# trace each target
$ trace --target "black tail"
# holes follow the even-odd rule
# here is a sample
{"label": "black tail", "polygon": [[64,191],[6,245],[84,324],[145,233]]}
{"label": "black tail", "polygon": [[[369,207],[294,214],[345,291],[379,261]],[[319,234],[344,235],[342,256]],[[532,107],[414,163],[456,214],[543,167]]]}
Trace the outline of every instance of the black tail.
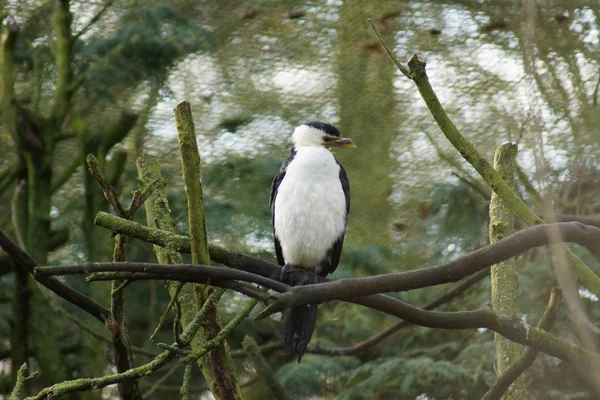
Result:
{"label": "black tail", "polygon": [[317,305],[311,305],[305,305],[292,308],[285,326],[284,337],[285,351],[289,354],[297,354],[298,358],[298,363],[300,363],[310,341],[316,326],[317,314]]}
{"label": "black tail", "polygon": [[[316,326],[317,314],[317,304],[310,304],[294,307],[292,308],[285,325],[284,334],[285,353],[298,355],[298,363],[300,363],[303,356],[310,341]],[[294,286],[307,285],[317,283],[317,275],[311,270],[300,268],[296,268],[287,264],[283,268],[281,274],[281,281],[289,285]]]}

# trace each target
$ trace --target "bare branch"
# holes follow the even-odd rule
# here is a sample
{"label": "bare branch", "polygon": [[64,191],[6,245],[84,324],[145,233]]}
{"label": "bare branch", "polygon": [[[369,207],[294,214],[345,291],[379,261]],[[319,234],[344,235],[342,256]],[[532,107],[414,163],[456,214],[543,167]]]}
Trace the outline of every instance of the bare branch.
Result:
{"label": "bare branch", "polygon": [[[109,310],[81,293],[53,277],[41,277],[36,280],[56,294],[74,305],[85,311],[100,321],[104,323],[109,316]],[[33,275],[34,268],[38,267],[38,264],[23,250],[12,241],[5,233],[0,230],[0,246],[10,255],[14,258],[16,262],[24,268],[29,274]]]}
{"label": "bare branch", "polygon": [[86,158],[87,163],[90,171],[93,176],[102,190],[106,199],[113,209],[118,216],[122,218],[127,218],[127,214],[125,210],[119,201],[118,196],[114,188],[105,181],[100,169],[98,161],[91,153]]}
{"label": "bare branch", "polygon": [[97,14],[92,17],[92,19],[74,36],[74,40],[78,40],[84,34],[97,22],[110,7],[114,2],[114,0],[107,0],[103,6]]}
{"label": "bare branch", "polygon": [[[443,265],[418,269],[411,269],[401,272],[385,274],[362,278],[344,279],[322,284],[295,287],[279,297],[277,301],[265,309],[258,317],[264,317],[286,308],[304,304],[317,304],[321,302],[336,299],[347,300],[379,293],[404,291],[456,281],[489,266],[513,257],[532,248],[562,242],[576,243],[585,247],[596,256],[600,254],[600,229],[574,222],[540,225],[520,231],[506,238],[470,253]],[[549,235],[554,228],[562,235],[557,237]]]}
{"label": "bare branch", "polygon": [[[540,329],[531,326],[519,320],[506,318],[485,310],[453,312],[439,312],[423,310],[388,296],[379,294],[360,298],[354,298],[349,301],[381,311],[415,324],[432,328],[445,329],[474,329],[485,328],[498,332],[512,341],[536,348],[549,354],[572,363],[592,367],[600,366],[600,356],[576,345],[568,343]],[[228,269],[224,268],[189,265],[177,266],[166,266],[158,264],[138,263],[96,263],[85,266],[59,267],[48,267],[35,269],[43,274],[52,271],[85,273],[87,271],[114,271],[122,268],[134,272],[147,272],[160,275],[159,266],[168,270],[164,272],[165,278],[179,280],[192,280],[203,274],[212,274],[216,271]],[[179,269],[176,277],[172,277],[170,269]],[[316,284],[307,287],[317,288],[329,284]],[[257,275],[245,273],[252,276],[253,281],[257,280]],[[224,279],[225,273],[219,273],[219,278]],[[204,353],[201,348],[196,354]],[[313,303],[312,299],[308,298],[307,302]],[[193,271],[204,271],[199,274]],[[239,273],[243,271],[229,271]],[[339,280],[341,282],[350,280]],[[365,280],[370,278],[360,278]]]}
{"label": "bare branch", "polygon": [[289,286],[275,280],[244,271],[229,268],[208,266],[193,264],[160,264],[152,263],[120,262],[118,263],[89,263],[65,266],[39,267],[35,269],[36,276],[44,277],[56,275],[69,275],[88,274],[94,272],[129,272],[160,275],[164,279],[179,281],[206,283],[208,279],[215,280],[238,280],[255,283],[267,288],[280,292],[288,291]]}
{"label": "bare branch", "polygon": [[[334,347],[314,345],[309,345],[307,349],[307,353],[330,355],[334,356],[353,355],[364,352],[373,346],[381,342],[400,330],[413,324],[404,320],[401,320],[388,327],[369,338],[346,347]],[[487,268],[477,272],[474,274],[463,279],[453,288],[441,294],[420,308],[424,310],[432,310],[454,299],[459,296],[475,284],[481,281],[484,277],[489,276],[489,269]]]}

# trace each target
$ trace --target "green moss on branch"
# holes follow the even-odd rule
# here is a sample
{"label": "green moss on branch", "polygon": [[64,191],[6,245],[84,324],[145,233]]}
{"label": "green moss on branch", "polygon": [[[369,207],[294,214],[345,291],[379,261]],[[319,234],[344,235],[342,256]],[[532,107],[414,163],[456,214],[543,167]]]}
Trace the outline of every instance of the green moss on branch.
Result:
{"label": "green moss on branch", "polygon": [[[515,259],[512,258],[491,266],[491,295],[493,311],[502,316],[513,319],[517,317],[517,291],[518,279]],[[490,219],[489,230],[490,243],[496,242],[514,233],[515,218],[512,212],[494,191],[491,197],[489,212]],[[494,159],[494,167],[509,186],[514,189],[514,175],[516,163],[517,145],[508,143],[497,148]],[[519,349],[518,345],[499,334],[495,332],[494,339],[496,350],[496,372],[499,376],[504,373],[507,368],[519,358]],[[523,379],[518,379],[508,390],[505,395],[505,400],[528,399],[527,388]]]}

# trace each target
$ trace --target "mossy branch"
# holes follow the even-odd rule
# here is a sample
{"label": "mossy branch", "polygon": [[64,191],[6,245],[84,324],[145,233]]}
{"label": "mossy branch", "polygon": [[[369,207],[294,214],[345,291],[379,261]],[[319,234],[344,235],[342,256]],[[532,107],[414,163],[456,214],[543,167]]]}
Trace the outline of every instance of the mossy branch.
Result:
{"label": "mossy branch", "polygon": [[27,373],[28,369],[27,364],[23,364],[18,370],[16,376],[16,382],[12,392],[8,400],[21,400],[24,398],[26,389],[26,382],[34,378],[39,373],[35,372],[29,375]]}
{"label": "mossy branch", "polygon": [[[530,347],[526,349],[518,359],[505,369],[485,395],[482,398],[482,400],[499,400],[509,388],[511,384],[517,380],[527,368],[531,366],[538,354],[538,350]],[[545,331],[549,331],[553,324],[560,308],[562,297],[561,290],[553,287],[547,307],[536,327]]]}
{"label": "mossy branch", "polygon": [[210,264],[210,260],[207,243],[207,237],[200,170],[200,157],[197,144],[194,125],[189,103],[185,101],[177,105],[174,111],[176,124],[179,138],[183,176],[188,204],[188,222],[191,241],[191,254],[193,263],[206,265]]}
{"label": "mossy branch", "polygon": [[224,341],[229,334],[247,317],[259,301],[256,299],[251,299],[239,313],[212,339],[206,342],[206,343],[200,350],[194,350],[188,355],[180,360],[184,363],[188,364],[201,358],[210,351],[218,347],[220,343]]}
{"label": "mossy branch", "polygon": [[[387,54],[402,73],[414,82],[421,96],[425,102],[431,114],[445,136],[460,153],[477,171],[486,182],[498,195],[511,210],[516,215],[529,226],[533,226],[544,223],[517,195],[502,178],[498,172],[494,170],[487,160],[480,154],[472,143],[465,138],[448,116],[429,82],[426,72],[426,62],[422,60],[416,54],[411,58],[407,67],[400,63],[379,33],[370,19],[369,21],[372,29],[375,33]],[[593,272],[574,254],[567,249],[567,255],[571,268],[582,284],[600,298],[600,278]]]}
{"label": "mossy branch", "polygon": [[[517,292],[518,278],[515,259],[512,258],[501,262],[491,267],[491,298],[493,311],[507,318],[517,318]],[[515,216],[494,191],[491,197],[489,212],[489,233],[490,243],[496,242],[514,233],[515,229]],[[514,175],[516,163],[517,144],[508,143],[501,146],[496,150],[494,158],[494,167],[510,187],[514,189]],[[494,337],[496,352],[496,374],[501,375],[519,356],[519,348],[517,344],[496,333]],[[529,399],[526,384],[522,379],[518,379],[508,390],[505,395],[505,400]]]}
{"label": "mossy branch", "polygon": [[[167,264],[181,263],[181,258],[177,252],[181,245],[191,249],[189,237],[182,242],[180,237],[173,234],[173,225],[164,188],[165,184],[160,172],[160,166],[155,158],[145,154],[137,160],[138,173],[142,182],[148,182],[152,180],[159,182],[157,189],[146,201],[146,207],[148,225],[159,228],[155,229],[136,225],[139,231],[150,233],[156,238],[167,238],[167,245],[163,247],[156,245],[154,247],[159,262]],[[227,380],[229,372],[233,374],[232,369],[222,369],[221,377],[216,377],[211,367],[211,361],[201,359],[199,364],[213,394],[218,398],[228,397],[233,399],[240,392],[234,389],[239,387],[237,380],[231,381],[234,390],[228,393],[229,388],[223,388],[219,379]],[[192,322],[193,310],[198,306],[193,302],[194,295],[189,284],[182,288],[180,283],[171,283],[169,287],[169,292],[172,299],[179,296],[181,300],[181,323],[185,328]],[[193,351],[199,351],[206,343],[200,335],[195,335],[190,344]],[[225,363],[225,368],[231,367],[230,355],[226,354],[226,361],[229,360],[229,364]],[[189,121],[192,125],[187,127],[193,132],[193,122]],[[210,314],[215,314],[212,308]],[[226,351],[226,345],[221,346]],[[216,357],[219,362],[223,359]],[[110,221],[117,221],[109,217]],[[210,320],[211,315],[205,319]]]}

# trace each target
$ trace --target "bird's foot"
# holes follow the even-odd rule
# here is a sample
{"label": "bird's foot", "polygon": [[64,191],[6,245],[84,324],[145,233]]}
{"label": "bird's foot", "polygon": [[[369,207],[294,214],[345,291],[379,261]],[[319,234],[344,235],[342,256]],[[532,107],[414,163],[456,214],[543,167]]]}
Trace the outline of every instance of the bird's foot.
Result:
{"label": "bird's foot", "polygon": [[289,264],[285,264],[282,268],[280,275],[280,281],[291,286],[296,286],[313,284],[318,282],[318,277],[313,269],[305,268],[295,267]]}

